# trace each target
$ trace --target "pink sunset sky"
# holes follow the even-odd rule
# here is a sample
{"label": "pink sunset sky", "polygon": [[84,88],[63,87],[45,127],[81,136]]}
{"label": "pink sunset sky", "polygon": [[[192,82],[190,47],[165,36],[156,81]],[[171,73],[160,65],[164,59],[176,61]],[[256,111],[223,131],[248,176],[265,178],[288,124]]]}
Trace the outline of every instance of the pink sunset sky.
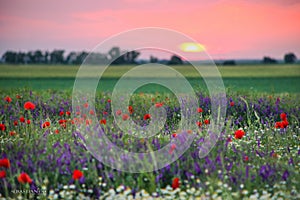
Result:
{"label": "pink sunset sky", "polygon": [[293,52],[300,58],[300,0],[213,0],[188,0],[184,1],[174,0],[111,0],[107,1],[101,0],[63,0],[57,1],[51,0],[0,0],[0,53],[2,54],[7,50],[24,51],[40,49],[42,50],[65,49],[67,52],[73,50],[77,51],[93,49],[97,44],[114,34],[135,28],[148,27],[162,27],[176,30],[190,36],[205,46],[209,54],[216,59],[243,58],[261,58],[265,55],[280,59],[288,52]]}

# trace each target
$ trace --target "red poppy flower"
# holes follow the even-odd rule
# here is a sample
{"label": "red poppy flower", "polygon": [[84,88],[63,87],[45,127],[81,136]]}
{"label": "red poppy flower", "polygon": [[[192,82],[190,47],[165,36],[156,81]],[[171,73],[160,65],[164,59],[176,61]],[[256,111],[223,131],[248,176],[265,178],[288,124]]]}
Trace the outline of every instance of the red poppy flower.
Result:
{"label": "red poppy flower", "polygon": [[7,102],[10,103],[12,101],[11,97],[7,96],[3,99]]}
{"label": "red poppy flower", "polygon": [[28,101],[28,103],[27,101],[24,105],[24,109],[27,110],[34,110],[36,106],[35,105],[34,103]]}
{"label": "red poppy flower", "polygon": [[61,127],[65,129],[66,128],[66,124],[67,120],[63,119],[61,119],[57,122],[59,123]]}
{"label": "red poppy flower", "polygon": [[203,109],[199,107],[197,110],[198,113],[202,113],[203,111]]}
{"label": "red poppy flower", "polygon": [[235,138],[237,139],[241,139],[245,134],[246,133],[242,130],[239,130],[235,131]]}
{"label": "red poppy flower", "polygon": [[108,99],[107,102],[110,103],[111,103],[111,99]]}
{"label": "red poppy flower", "polygon": [[31,120],[28,119],[26,122],[28,125],[31,123]]}
{"label": "red poppy flower", "polygon": [[86,125],[90,125],[92,122],[92,120],[90,119],[86,119]]}
{"label": "red poppy flower", "polygon": [[71,113],[70,111],[66,111],[66,115],[68,116],[72,114]]}
{"label": "red poppy flower", "polygon": [[289,124],[287,120],[285,120],[281,122],[283,127],[286,128],[288,125]]}
{"label": "red poppy flower", "polygon": [[57,128],[54,132],[56,133],[54,134],[58,134],[59,132],[59,130]]}
{"label": "red poppy flower", "polygon": [[85,108],[88,108],[89,106],[90,105],[86,102],[84,105]]}
{"label": "red poppy flower", "polygon": [[249,161],[249,157],[248,156],[244,156],[244,159],[242,159],[246,162]]}
{"label": "red poppy flower", "polygon": [[101,119],[100,122],[100,124],[106,125],[106,119]]}
{"label": "red poppy flower", "polygon": [[287,116],[286,113],[281,113],[280,116],[281,120],[286,121],[287,120]]}
{"label": "red poppy flower", "polygon": [[275,124],[275,128],[283,128],[282,122],[276,122]]}
{"label": "red poppy flower", "polygon": [[163,106],[163,103],[156,103],[155,106],[156,107],[158,108]]}
{"label": "red poppy flower", "polygon": [[27,183],[31,184],[32,182],[32,180],[28,174],[23,172],[23,173],[20,174],[18,178],[18,182],[22,184],[26,184]]}
{"label": "red poppy flower", "polygon": [[50,123],[51,122],[47,121],[45,122],[44,122],[42,126],[43,128],[50,127]]}
{"label": "red poppy flower", "polygon": [[205,119],[207,120],[204,120],[204,122],[206,125],[210,124],[210,120],[209,119]]}
{"label": "red poppy flower", "polygon": [[178,134],[174,133],[172,135],[173,138],[177,137],[177,135]]}
{"label": "red poppy flower", "polygon": [[127,114],[123,114],[122,117],[123,120],[125,121],[129,119],[129,115]]}
{"label": "red poppy flower", "polygon": [[199,121],[195,123],[198,125],[196,126],[201,127],[202,125],[203,124]]}
{"label": "red poppy flower", "polygon": [[171,148],[173,151],[176,147],[176,145],[174,144],[173,145],[172,143]]}
{"label": "red poppy flower", "polygon": [[2,167],[9,168],[10,167],[10,163],[9,159],[5,158],[1,159],[0,160],[0,167]]}
{"label": "red poppy flower", "polygon": [[103,115],[107,115],[108,113],[109,112],[103,111]]}
{"label": "red poppy flower", "polygon": [[61,110],[59,113],[59,116],[63,116],[64,114],[63,110],[62,112]]}
{"label": "red poppy flower", "polygon": [[1,171],[0,172],[0,179],[3,178],[7,177],[6,176],[6,172],[3,170]]}
{"label": "red poppy flower", "polygon": [[18,121],[16,119],[14,122],[14,126],[17,126],[18,125]]}
{"label": "red poppy flower", "polygon": [[169,151],[169,154],[172,154],[176,147],[176,144],[172,144]]}
{"label": "red poppy flower", "polygon": [[78,171],[77,169],[73,171],[73,175],[72,176],[73,180],[77,180],[81,178],[82,176],[83,178],[83,174],[79,169]]}
{"label": "red poppy flower", "polygon": [[0,129],[1,131],[5,131],[6,127],[4,124],[0,124]]}
{"label": "red poppy flower", "polygon": [[151,115],[149,114],[145,114],[144,116],[144,120],[147,120],[151,118]]}
{"label": "red poppy flower", "polygon": [[134,111],[132,106],[128,106],[128,110],[130,114],[133,114]]}
{"label": "red poppy flower", "polygon": [[63,124],[67,122],[68,121],[64,119],[60,119],[59,122],[59,124]]}
{"label": "red poppy flower", "polygon": [[117,116],[119,116],[123,113],[122,112],[121,110],[117,110],[116,113]]}
{"label": "red poppy flower", "polygon": [[234,106],[234,102],[232,100],[230,103],[231,108],[232,107]]}
{"label": "red poppy flower", "polygon": [[22,116],[23,117],[19,117],[21,118],[19,119],[21,123],[24,123],[25,122],[25,118]]}
{"label": "red poppy flower", "polygon": [[66,129],[67,126],[66,123],[64,123],[60,125],[63,129]]}
{"label": "red poppy flower", "polygon": [[172,182],[172,187],[174,191],[176,189],[179,188],[180,184],[180,181],[178,177],[175,177]]}
{"label": "red poppy flower", "polygon": [[10,133],[10,136],[12,136],[16,135],[16,132],[14,131],[10,131],[9,135]]}
{"label": "red poppy flower", "polygon": [[89,111],[90,115],[94,115],[96,113],[92,110]]}
{"label": "red poppy flower", "polygon": [[281,112],[280,117],[282,121],[280,122],[276,122],[275,124],[275,128],[282,128],[280,129],[285,128],[290,124],[288,122],[286,113],[282,113]]}
{"label": "red poppy flower", "polygon": [[19,95],[16,95],[17,100],[18,99],[19,99],[23,98]]}
{"label": "red poppy flower", "polygon": [[287,127],[289,123],[288,122],[286,119],[285,121],[277,122],[275,124],[275,128],[281,128],[282,129]]}

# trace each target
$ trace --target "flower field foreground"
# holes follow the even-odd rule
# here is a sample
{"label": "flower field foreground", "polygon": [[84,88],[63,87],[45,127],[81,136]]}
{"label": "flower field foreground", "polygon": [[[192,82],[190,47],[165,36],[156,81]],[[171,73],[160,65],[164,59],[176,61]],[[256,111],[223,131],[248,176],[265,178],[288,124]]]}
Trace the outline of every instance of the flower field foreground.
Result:
{"label": "flower field foreground", "polygon": [[[226,123],[216,145],[208,155],[202,159],[198,157],[200,145],[210,123],[210,99],[202,94],[197,94],[199,105],[197,112],[199,116],[197,136],[189,149],[175,162],[162,169],[147,173],[128,173],[109,168],[98,161],[88,152],[84,143],[84,139],[76,127],[82,125],[89,127],[91,121],[87,115],[83,115],[79,109],[73,112],[71,98],[67,93],[46,91],[39,94],[29,91],[19,91],[19,93],[10,92],[2,93],[0,107],[0,197],[27,199],[83,199],[88,198],[99,199],[198,199],[300,199],[299,157],[300,153],[299,130],[299,117],[300,113],[299,98],[287,95],[271,96],[248,95],[242,96],[234,94],[228,96]],[[181,116],[178,102],[172,95],[155,95],[137,94],[132,97],[127,113],[118,110],[115,114],[123,120],[133,119],[137,124],[144,126],[148,124],[152,117],[148,112],[151,106],[165,107],[167,115],[167,121],[160,133],[147,139],[135,138],[118,128],[111,113],[111,102],[109,94],[103,93],[96,97],[96,110],[91,110],[88,101],[80,109],[87,109],[90,115],[97,115],[98,123],[112,142],[122,148],[134,151],[145,152],[150,149],[156,150],[171,142],[173,138],[181,137],[181,133],[177,128]],[[172,144],[167,156],[172,156],[177,146]]]}

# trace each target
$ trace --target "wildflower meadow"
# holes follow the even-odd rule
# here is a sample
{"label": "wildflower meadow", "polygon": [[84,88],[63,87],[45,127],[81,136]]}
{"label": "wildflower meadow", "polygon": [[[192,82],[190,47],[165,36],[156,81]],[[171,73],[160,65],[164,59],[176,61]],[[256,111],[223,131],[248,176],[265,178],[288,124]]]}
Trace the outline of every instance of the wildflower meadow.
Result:
{"label": "wildflower meadow", "polygon": [[[200,159],[198,153],[211,120],[211,99],[204,93],[196,92],[199,104],[196,110],[198,130],[191,146],[179,159],[163,168],[152,172],[138,173],[132,173],[116,170],[98,161],[89,151],[85,143],[85,139],[78,129],[79,126],[89,127],[96,123],[106,134],[112,143],[121,148],[140,152],[153,151],[161,148],[176,138],[180,138],[184,133],[177,128],[181,117],[180,106],[177,99],[171,94],[158,93],[154,94],[139,93],[132,95],[127,111],[117,110],[115,114],[123,121],[131,119],[142,126],[149,124],[152,119],[148,109],[152,106],[165,109],[167,118],[162,130],[157,134],[146,139],[142,138],[136,138],[126,132],[119,129],[112,114],[111,101],[111,93],[102,92],[97,94],[95,101],[95,110],[90,107],[89,102],[85,102],[80,108],[73,110],[71,94],[66,91],[33,91],[22,89],[1,92],[0,113],[0,197],[10,199],[300,199],[299,156],[300,152],[299,141],[299,99],[296,94],[269,94],[251,93],[239,94],[231,92],[227,94],[227,110],[224,128],[217,139],[217,143],[208,155]],[[174,143],[164,156],[173,156],[177,147]],[[96,116],[99,121],[91,122],[90,116]]]}

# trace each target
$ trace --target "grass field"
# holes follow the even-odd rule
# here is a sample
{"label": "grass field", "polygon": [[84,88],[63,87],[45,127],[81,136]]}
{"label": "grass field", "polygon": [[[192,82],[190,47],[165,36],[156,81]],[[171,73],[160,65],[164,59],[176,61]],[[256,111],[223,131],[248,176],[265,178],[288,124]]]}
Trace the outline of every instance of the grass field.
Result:
{"label": "grass field", "polygon": [[[244,65],[242,66],[232,66],[220,67],[218,68],[223,79],[225,86],[230,90],[245,92],[253,92],[290,93],[299,93],[300,89],[299,85],[300,79],[300,65]],[[23,87],[36,90],[55,89],[55,90],[64,89],[72,89],[77,71],[80,66],[53,65],[49,66],[33,65],[0,65],[0,89],[13,89]],[[111,91],[118,80],[123,74],[135,66],[111,66],[105,72],[98,86],[98,91]],[[195,69],[190,66],[175,66],[174,69],[175,69],[184,75],[195,89],[205,89],[205,84]],[[142,91],[159,92],[166,91],[161,87],[155,86],[146,86],[140,90]],[[203,66],[204,70],[210,67],[208,66]],[[148,76],[150,71],[145,73],[145,76]],[[96,67],[91,67],[91,73],[95,68]],[[89,76],[95,76],[92,72]]]}

